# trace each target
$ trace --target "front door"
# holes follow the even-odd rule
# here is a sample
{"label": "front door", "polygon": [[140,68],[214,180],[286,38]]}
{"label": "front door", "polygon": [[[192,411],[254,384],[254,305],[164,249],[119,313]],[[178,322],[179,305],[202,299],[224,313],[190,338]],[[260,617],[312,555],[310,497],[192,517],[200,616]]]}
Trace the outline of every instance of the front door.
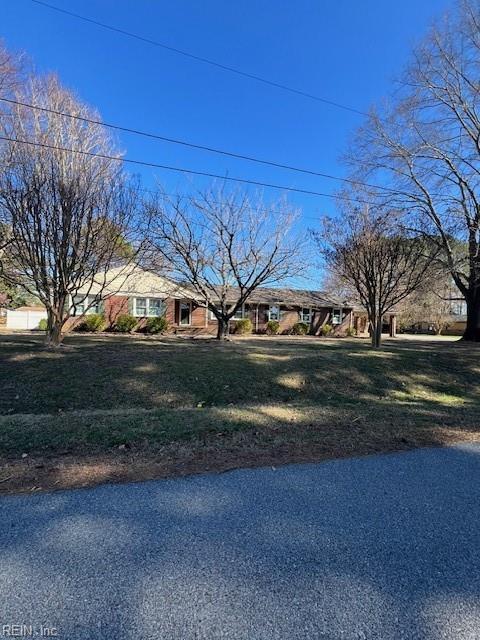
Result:
{"label": "front door", "polygon": [[189,326],[191,323],[191,302],[180,302],[179,309],[179,322],[180,326]]}

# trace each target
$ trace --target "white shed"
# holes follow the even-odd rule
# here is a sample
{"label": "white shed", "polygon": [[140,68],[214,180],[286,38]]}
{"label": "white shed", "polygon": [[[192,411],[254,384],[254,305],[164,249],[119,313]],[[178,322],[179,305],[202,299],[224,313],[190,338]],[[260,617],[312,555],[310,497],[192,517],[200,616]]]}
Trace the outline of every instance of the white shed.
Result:
{"label": "white shed", "polygon": [[44,307],[38,306],[23,306],[25,307],[20,307],[14,310],[7,310],[7,318],[6,325],[7,329],[28,330],[38,329],[40,321],[43,319],[47,319],[47,313]]}

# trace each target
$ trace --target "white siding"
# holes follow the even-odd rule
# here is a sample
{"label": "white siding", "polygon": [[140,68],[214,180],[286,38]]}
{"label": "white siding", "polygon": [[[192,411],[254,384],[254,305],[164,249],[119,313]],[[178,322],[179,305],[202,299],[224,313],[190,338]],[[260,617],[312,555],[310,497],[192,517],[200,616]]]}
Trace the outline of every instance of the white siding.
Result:
{"label": "white siding", "polygon": [[10,329],[17,329],[28,330],[37,329],[41,319],[47,319],[47,315],[46,311],[34,310],[7,310],[7,319],[6,326]]}

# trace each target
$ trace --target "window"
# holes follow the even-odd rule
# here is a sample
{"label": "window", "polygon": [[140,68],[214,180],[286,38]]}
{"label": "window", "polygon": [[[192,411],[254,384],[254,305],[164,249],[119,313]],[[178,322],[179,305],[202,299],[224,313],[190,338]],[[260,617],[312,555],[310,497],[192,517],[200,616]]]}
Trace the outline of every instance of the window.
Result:
{"label": "window", "polygon": [[87,315],[97,313],[99,313],[100,301],[93,295],[87,295],[82,294],[72,297],[72,302],[70,310],[70,314],[76,316]]}
{"label": "window", "polygon": [[147,299],[145,298],[135,298],[134,301],[134,315],[142,317],[147,315]]}
{"label": "window", "polygon": [[309,308],[302,308],[300,312],[300,321],[304,323],[309,324],[311,323],[312,315],[312,310]]}
{"label": "window", "polygon": [[160,299],[148,299],[148,315],[157,317],[163,315],[164,309],[164,302]]}
{"label": "window", "polygon": [[[245,308],[243,304],[235,313],[235,314],[232,318],[232,320],[239,320],[244,318],[245,316]],[[216,320],[216,316],[211,309],[209,312],[209,320]],[[230,310],[232,306],[231,306],[226,310],[228,311]]]}
{"label": "window", "polygon": [[333,325],[338,325],[342,323],[343,319],[343,313],[342,309],[338,308],[340,309],[334,309],[332,310],[331,319]]}
{"label": "window", "polygon": [[138,298],[134,298],[134,306],[133,304],[134,315],[138,317],[155,317],[162,316],[165,311],[165,305],[163,299],[157,298]]}
{"label": "window", "polygon": [[466,315],[466,302],[464,301],[456,301],[451,303],[451,311],[452,315],[456,315],[460,316],[462,315]]}
{"label": "window", "polygon": [[185,303],[181,302],[179,306],[179,324],[183,326],[187,326],[191,324],[191,305],[189,302]]}
{"label": "window", "polygon": [[281,314],[279,306],[271,305],[269,307],[268,317],[269,321],[280,321]]}
{"label": "window", "polygon": [[244,318],[245,316],[245,309],[243,304],[241,307],[237,309],[237,310],[232,318],[234,320],[240,320]]}

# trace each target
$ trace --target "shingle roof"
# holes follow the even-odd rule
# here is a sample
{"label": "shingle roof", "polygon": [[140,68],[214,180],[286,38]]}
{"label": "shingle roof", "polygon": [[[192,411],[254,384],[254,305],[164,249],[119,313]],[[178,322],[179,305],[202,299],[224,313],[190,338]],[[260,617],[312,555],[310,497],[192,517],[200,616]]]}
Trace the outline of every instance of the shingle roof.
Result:
{"label": "shingle roof", "polygon": [[46,311],[46,308],[42,305],[24,305],[14,309],[12,310],[17,311],[24,311],[22,312],[29,311],[36,311],[34,312]]}
{"label": "shingle roof", "polygon": [[[246,302],[252,304],[278,304],[296,306],[320,308],[327,307],[337,307],[348,306],[353,306],[345,301],[335,298],[320,291],[286,288],[275,288],[259,287],[248,297]],[[238,289],[233,287],[229,291],[227,300],[231,298],[232,302],[238,300]]]}

